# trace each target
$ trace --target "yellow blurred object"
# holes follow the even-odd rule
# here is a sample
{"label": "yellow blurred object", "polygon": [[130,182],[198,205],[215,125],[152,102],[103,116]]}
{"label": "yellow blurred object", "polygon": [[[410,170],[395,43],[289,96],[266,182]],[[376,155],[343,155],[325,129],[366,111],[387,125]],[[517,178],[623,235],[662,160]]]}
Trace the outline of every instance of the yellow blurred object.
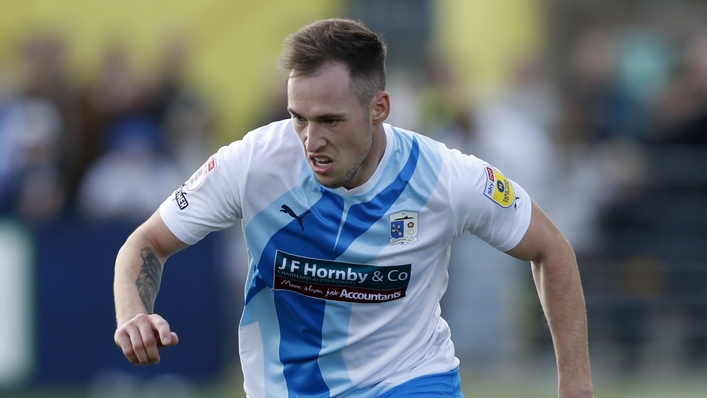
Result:
{"label": "yellow blurred object", "polygon": [[[243,135],[248,129],[253,128],[268,111],[267,104],[276,89],[272,86],[279,83],[276,62],[286,36],[316,19],[342,16],[346,2],[342,0],[300,0],[296,2],[277,0],[250,1],[216,0],[190,1],[152,0],[147,2],[136,0],[0,0],[0,70],[12,66],[21,43],[33,34],[49,32],[65,41],[68,54],[68,67],[77,83],[85,85],[95,76],[101,64],[104,52],[115,46],[127,49],[138,70],[146,74],[153,73],[160,62],[164,47],[173,38],[183,37],[188,45],[187,82],[205,93],[217,117],[215,128],[220,143],[226,143]],[[480,0],[433,0],[435,45],[449,58],[466,84],[476,88],[472,91],[484,97],[504,86],[514,60],[544,47],[544,25],[541,2],[537,0],[500,0],[491,2]]]}
{"label": "yellow blurred object", "polygon": [[217,117],[215,128],[220,144],[238,138],[252,127],[265,108],[276,76],[276,63],[283,41],[287,35],[304,25],[317,19],[338,16],[341,0],[303,0],[295,2],[274,0],[252,1],[214,0],[190,1],[153,0],[149,1],[129,0],[22,0],[0,0],[0,69],[9,68],[18,57],[18,49],[27,38],[35,34],[47,32],[64,40],[68,54],[68,66],[77,84],[86,85],[96,74],[105,51],[114,46],[125,48],[133,58],[137,69],[146,74],[153,73],[161,60],[163,49],[172,38],[184,37],[189,45],[189,59],[187,65],[187,83],[204,92]]}
{"label": "yellow blurred object", "polygon": [[507,83],[514,64],[526,56],[534,55],[543,50],[545,43],[545,23],[542,2],[538,0],[498,0],[494,1],[476,0],[439,0],[435,3],[435,44],[451,61],[458,68],[457,72],[468,86],[474,88],[473,92],[483,98],[494,94]]}

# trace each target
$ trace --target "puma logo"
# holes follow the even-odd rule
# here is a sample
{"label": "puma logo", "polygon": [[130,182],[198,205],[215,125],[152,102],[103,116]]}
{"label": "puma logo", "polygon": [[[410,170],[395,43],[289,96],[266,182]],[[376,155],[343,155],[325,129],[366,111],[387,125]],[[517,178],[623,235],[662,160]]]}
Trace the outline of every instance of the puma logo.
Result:
{"label": "puma logo", "polygon": [[306,215],[310,213],[310,210],[305,211],[301,216],[297,216],[292,209],[288,206],[283,204],[281,207],[280,212],[281,212],[285,213],[296,219],[302,230],[304,232],[303,219]]}

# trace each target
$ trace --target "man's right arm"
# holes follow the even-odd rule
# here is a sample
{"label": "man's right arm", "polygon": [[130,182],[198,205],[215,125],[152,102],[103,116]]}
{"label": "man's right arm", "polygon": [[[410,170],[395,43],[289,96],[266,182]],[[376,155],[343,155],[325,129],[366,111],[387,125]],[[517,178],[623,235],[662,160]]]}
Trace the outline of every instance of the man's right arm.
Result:
{"label": "man's right arm", "polygon": [[116,344],[121,347],[125,356],[134,364],[146,365],[159,363],[159,349],[168,346],[176,345],[178,341],[176,333],[172,332],[167,322],[160,316],[154,313],[154,304],[159,290],[164,262],[169,256],[186,247],[167,227],[157,211],[143,224],[133,232],[119,251],[115,262],[114,293],[117,327],[114,337]]}

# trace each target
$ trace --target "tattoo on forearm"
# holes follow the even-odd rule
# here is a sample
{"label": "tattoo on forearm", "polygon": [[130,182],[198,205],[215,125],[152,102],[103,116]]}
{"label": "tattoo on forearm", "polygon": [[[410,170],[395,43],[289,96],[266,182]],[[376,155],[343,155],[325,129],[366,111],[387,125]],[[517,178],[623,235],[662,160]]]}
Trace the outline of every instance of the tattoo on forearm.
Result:
{"label": "tattoo on forearm", "polygon": [[148,247],[141,248],[141,255],[143,263],[140,269],[138,277],[135,282],[140,297],[148,313],[153,314],[156,297],[160,287],[162,267],[154,252]]}

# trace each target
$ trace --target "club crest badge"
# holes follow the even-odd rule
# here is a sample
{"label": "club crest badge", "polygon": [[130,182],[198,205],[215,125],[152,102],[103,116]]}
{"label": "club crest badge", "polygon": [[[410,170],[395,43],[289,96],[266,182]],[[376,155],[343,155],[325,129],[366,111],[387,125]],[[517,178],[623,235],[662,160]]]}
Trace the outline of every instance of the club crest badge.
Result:
{"label": "club crest badge", "polygon": [[418,212],[401,212],[390,215],[390,244],[413,244],[418,241]]}
{"label": "club crest badge", "polygon": [[504,208],[510,207],[516,200],[513,186],[511,183],[501,172],[494,168],[489,166],[485,166],[486,176],[486,184],[484,190],[484,195],[499,205]]}

